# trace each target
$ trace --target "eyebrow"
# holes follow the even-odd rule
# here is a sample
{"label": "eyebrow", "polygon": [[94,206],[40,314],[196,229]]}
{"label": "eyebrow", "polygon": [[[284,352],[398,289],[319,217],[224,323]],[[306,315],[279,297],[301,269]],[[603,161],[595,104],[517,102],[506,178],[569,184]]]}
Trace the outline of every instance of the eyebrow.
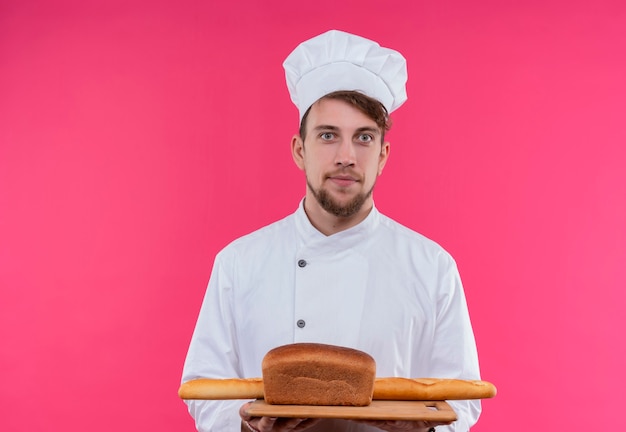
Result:
{"label": "eyebrow", "polygon": [[379,129],[374,127],[361,127],[356,130],[356,133],[368,132],[372,133],[376,135],[380,135],[381,133]]}
{"label": "eyebrow", "polygon": [[[365,126],[356,129],[355,134],[357,134],[365,132],[369,132],[377,135],[381,135],[381,131],[377,128],[373,127]],[[319,125],[315,127],[314,126],[313,131],[339,131],[339,128],[337,126],[329,125]]]}
{"label": "eyebrow", "polygon": [[330,125],[319,125],[315,127],[314,126],[313,131],[331,130],[334,131],[338,131],[339,129],[338,127]]}

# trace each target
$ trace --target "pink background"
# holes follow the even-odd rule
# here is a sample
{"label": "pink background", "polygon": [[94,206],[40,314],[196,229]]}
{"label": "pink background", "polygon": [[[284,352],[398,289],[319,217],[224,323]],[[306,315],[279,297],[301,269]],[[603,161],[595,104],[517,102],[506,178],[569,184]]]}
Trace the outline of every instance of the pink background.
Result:
{"label": "pink background", "polygon": [[619,428],[623,410],[626,255],[626,2],[617,1],[312,1],[1,1],[0,11],[0,431],[193,431],[193,424],[176,393],[184,357],[216,252],[231,240],[293,211],[304,192],[303,181],[289,154],[289,140],[297,128],[297,112],[289,100],[280,63],[299,42],[333,27],[362,34],[401,51],[409,61],[409,101],[394,115],[391,158],[376,192],[376,204],[384,213],[438,241],[456,257],[463,277],[476,333],[484,378],[499,386],[498,397],[484,402],[484,414],[474,431],[602,430]]}

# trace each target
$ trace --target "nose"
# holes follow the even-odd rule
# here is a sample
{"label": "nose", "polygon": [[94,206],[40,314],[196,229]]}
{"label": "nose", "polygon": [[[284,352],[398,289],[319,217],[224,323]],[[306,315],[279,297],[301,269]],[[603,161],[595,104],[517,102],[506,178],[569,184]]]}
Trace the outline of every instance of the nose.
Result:
{"label": "nose", "polygon": [[346,139],[342,139],[338,144],[336,155],[335,164],[339,166],[340,165],[344,167],[354,166],[356,157],[355,156],[355,150],[353,144],[350,140]]}

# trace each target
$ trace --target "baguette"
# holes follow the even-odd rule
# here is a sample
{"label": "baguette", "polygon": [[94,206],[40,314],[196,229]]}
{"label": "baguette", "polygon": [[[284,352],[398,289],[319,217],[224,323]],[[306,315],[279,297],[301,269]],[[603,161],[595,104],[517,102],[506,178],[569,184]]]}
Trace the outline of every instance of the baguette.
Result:
{"label": "baguette", "polygon": [[[471,380],[420,378],[404,378],[393,377],[389,378],[376,378],[374,383],[373,400],[409,400],[428,401],[451,400],[482,399],[495,397],[497,391],[495,386],[487,381]],[[183,399],[198,399],[215,400],[238,399],[260,399],[264,397],[264,388],[262,378],[233,379],[216,379],[200,378],[183,383],[179,389],[179,397]]]}
{"label": "baguette", "polygon": [[462,400],[491,398],[495,396],[497,391],[495,386],[489,382],[477,380],[444,379],[422,378],[407,378],[391,377],[389,378],[377,378],[374,384],[374,390],[373,399],[378,400],[415,400],[426,401],[449,400]]}
{"label": "baguette", "polygon": [[199,399],[216,400],[239,399],[260,399],[264,397],[264,388],[262,378],[232,379],[216,379],[200,378],[183,383],[180,387],[178,392],[180,399]]}

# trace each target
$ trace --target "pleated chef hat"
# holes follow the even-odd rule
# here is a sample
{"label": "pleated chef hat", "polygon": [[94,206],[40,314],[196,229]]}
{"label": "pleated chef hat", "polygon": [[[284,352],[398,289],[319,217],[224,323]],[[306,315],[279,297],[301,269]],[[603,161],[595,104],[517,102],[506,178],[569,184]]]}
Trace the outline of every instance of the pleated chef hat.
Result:
{"label": "pleated chef hat", "polygon": [[380,101],[390,114],[407,100],[405,85],[407,80],[406,60],[400,53],[394,50],[382,47],[378,43],[362,37],[336,30],[332,30],[301,43],[283,62],[288,89],[292,100],[299,110],[301,120],[305,113],[312,104],[325,95],[338,90],[353,90],[361,92]]}

